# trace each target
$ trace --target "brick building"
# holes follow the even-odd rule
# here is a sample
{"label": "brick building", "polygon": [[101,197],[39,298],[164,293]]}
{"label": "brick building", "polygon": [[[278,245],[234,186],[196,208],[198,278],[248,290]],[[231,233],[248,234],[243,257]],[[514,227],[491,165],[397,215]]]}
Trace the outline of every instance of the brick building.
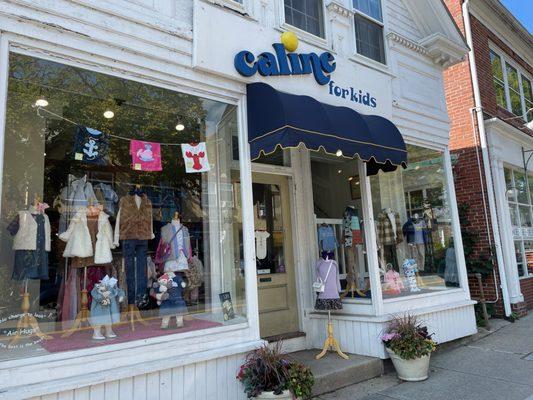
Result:
{"label": "brick building", "polygon": [[[478,237],[472,247],[471,260],[484,260],[492,257],[495,271],[483,281],[487,300],[495,304],[497,315],[509,315],[512,311],[524,316],[533,306],[533,162],[528,160],[533,151],[533,104],[532,85],[533,37],[498,0],[444,0],[450,13],[465,36],[471,50],[468,58],[445,71],[446,100],[451,121],[450,150],[455,155],[454,176],[458,205],[466,205],[461,228]],[[479,285],[471,279],[470,285],[473,298],[479,295]]]}

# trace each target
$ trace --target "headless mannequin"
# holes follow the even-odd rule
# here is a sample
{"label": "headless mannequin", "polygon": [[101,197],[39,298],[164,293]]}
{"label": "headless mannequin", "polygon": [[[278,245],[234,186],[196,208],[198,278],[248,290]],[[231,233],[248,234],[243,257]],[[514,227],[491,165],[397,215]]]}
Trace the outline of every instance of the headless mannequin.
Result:
{"label": "headless mannequin", "polygon": [[[175,212],[173,218],[171,222],[172,226],[177,230],[180,229],[181,225],[180,216],[179,212]],[[167,329],[169,325],[172,316],[163,316],[162,319],[161,325],[161,329]],[[176,321],[176,327],[179,328],[184,326],[184,324],[183,315],[175,315]],[[178,272],[176,271],[172,271],[177,274]]]}

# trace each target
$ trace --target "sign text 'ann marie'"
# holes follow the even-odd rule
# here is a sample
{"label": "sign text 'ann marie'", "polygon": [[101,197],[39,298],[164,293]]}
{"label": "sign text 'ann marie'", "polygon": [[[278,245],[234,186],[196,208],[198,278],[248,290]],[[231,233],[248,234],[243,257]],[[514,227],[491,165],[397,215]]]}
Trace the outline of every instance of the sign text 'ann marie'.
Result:
{"label": "sign text 'ann marie'", "polygon": [[246,50],[241,51],[235,55],[234,62],[235,69],[243,76],[248,77],[252,76],[257,72],[263,76],[296,75],[313,74],[316,81],[321,85],[326,85],[330,80],[330,75],[336,68],[336,64],[334,56],[330,52],[325,52],[320,55],[315,53],[299,54],[292,52],[287,53],[286,50],[293,51],[297,49],[297,41],[292,46],[282,37],[283,43],[275,43],[271,46],[274,48],[274,54],[269,52],[264,52],[255,57],[254,54]]}

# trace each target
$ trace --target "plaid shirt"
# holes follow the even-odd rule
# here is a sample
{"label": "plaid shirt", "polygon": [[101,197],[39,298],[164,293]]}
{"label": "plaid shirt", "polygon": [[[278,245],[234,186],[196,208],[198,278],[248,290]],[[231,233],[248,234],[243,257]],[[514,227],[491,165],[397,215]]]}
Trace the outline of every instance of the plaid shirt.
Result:
{"label": "plaid shirt", "polygon": [[401,243],[403,239],[402,227],[400,223],[399,213],[394,213],[395,223],[396,227],[395,232],[390,219],[386,213],[380,213],[378,217],[377,231],[377,235],[378,243],[383,246],[388,245],[395,245]]}

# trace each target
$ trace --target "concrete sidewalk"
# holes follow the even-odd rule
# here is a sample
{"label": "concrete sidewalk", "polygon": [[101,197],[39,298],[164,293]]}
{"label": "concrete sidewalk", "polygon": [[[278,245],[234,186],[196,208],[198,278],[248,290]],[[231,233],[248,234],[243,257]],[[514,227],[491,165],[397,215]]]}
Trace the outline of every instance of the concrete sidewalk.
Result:
{"label": "concrete sidewalk", "polygon": [[412,383],[398,381],[395,372],[318,397],[322,400],[345,399],[356,400],[467,400],[518,400],[533,399],[533,313],[513,324],[507,324],[495,332],[471,343],[437,353],[432,356],[430,378],[424,382]]}

